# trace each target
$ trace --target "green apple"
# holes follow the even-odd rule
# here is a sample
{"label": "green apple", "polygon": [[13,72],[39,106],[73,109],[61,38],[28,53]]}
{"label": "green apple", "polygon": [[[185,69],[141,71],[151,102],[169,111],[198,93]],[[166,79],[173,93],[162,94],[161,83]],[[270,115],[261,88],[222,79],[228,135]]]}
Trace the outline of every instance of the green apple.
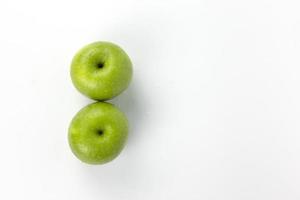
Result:
{"label": "green apple", "polygon": [[128,122],[126,116],[118,109],[113,105],[109,103],[101,102],[97,102],[89,105],[80,110],[72,120],[69,129],[68,139],[72,152],[82,161],[89,164],[103,164],[112,160],[119,155],[124,146],[126,142],[128,131]]}
{"label": "green apple", "polygon": [[71,76],[73,83],[78,90],[83,94],[95,100],[107,100],[112,98],[118,95],[127,88],[131,80],[132,76],[132,64],[127,54],[118,46],[112,43],[108,42],[95,42],[84,47],[75,55],[72,61],[71,68]]}

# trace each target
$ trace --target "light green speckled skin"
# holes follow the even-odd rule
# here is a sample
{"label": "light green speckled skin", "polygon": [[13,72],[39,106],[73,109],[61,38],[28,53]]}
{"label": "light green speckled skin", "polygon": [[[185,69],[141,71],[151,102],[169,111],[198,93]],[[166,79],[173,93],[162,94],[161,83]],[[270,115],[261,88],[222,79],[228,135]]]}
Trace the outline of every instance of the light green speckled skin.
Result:
{"label": "light green speckled skin", "polygon": [[[72,61],[71,68],[71,76],[73,83],[78,90],[83,94],[95,100],[107,100],[112,98],[118,95],[127,88],[131,80],[132,74],[132,64],[127,54],[118,46],[114,44],[107,42],[96,42],[86,46],[79,51],[75,56]],[[101,68],[97,67],[100,64],[104,66]]]}
{"label": "light green speckled skin", "polygon": [[[120,153],[126,143],[128,131],[128,122],[126,117],[121,111],[111,104],[103,102],[97,102],[89,105],[80,110],[72,120],[71,125],[70,123],[68,138],[70,146],[74,154],[82,161],[89,164],[103,164],[112,160]],[[102,132],[102,134],[98,133]]]}

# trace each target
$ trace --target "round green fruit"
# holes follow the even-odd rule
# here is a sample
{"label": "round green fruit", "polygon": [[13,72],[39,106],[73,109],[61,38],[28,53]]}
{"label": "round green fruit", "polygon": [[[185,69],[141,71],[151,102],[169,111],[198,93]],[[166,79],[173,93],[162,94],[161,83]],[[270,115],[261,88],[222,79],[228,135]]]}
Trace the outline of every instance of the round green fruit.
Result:
{"label": "round green fruit", "polygon": [[128,129],[128,122],[126,116],[118,109],[110,103],[101,102],[97,102],[89,105],[80,110],[72,120],[69,129],[68,140],[73,153],[75,154],[77,158],[86,163],[91,164],[103,164],[112,160],[119,155],[125,144],[127,139]]}
{"label": "round green fruit", "polygon": [[75,55],[72,61],[71,68],[71,76],[73,83],[78,90],[83,94],[95,100],[107,100],[112,98],[118,95],[127,88],[131,80],[132,76],[132,65],[130,59],[126,53],[118,46],[112,43],[108,42],[95,42],[84,47]]}

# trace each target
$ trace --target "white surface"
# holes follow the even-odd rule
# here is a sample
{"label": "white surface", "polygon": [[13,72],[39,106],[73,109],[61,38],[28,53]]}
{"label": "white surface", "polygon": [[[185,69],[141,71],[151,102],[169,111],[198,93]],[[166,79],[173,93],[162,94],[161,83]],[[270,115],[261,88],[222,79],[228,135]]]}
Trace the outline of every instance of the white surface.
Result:
{"label": "white surface", "polygon": [[[0,177],[0,199],[48,200],[53,199],[158,200],[170,199],[209,200],[300,200],[300,78],[300,22],[299,1],[259,0],[250,1],[226,0],[143,1],[139,0],[105,1],[67,1],[1,0],[0,5],[1,104]],[[69,64],[75,52],[84,45],[97,40],[112,41],[122,46],[130,56],[134,64],[134,79],[129,89],[114,101],[128,116],[131,126],[129,141],[123,152],[115,161],[103,166],[89,166],[78,161],[71,153],[67,141],[67,129],[71,119],[79,109],[91,102],[74,89],[69,76]]]}

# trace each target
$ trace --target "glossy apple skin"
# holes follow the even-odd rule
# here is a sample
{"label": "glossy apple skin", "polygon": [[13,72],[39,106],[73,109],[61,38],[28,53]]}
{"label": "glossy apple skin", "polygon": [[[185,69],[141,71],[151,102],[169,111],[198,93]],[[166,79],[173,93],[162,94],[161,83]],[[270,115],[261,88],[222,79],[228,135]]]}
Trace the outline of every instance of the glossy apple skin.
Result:
{"label": "glossy apple skin", "polygon": [[84,47],[75,55],[72,61],[71,66],[71,78],[74,85],[81,93],[92,99],[101,101],[110,99],[118,95],[127,88],[131,80],[132,76],[132,64],[127,54],[118,46],[112,43],[108,42],[95,42]]}
{"label": "glossy apple skin", "polygon": [[89,105],[80,110],[75,116],[72,120],[69,129],[68,138],[71,149],[77,158],[86,163],[91,164],[103,164],[108,162],[112,160],[119,155],[125,144],[127,139],[128,131],[128,121],[125,115],[118,109],[110,103],[101,102],[97,102]]}

